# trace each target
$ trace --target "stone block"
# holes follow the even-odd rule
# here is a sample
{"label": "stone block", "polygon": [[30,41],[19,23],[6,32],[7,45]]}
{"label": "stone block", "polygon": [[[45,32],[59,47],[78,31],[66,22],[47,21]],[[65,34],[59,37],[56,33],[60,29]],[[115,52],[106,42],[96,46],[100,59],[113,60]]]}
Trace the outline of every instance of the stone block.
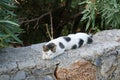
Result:
{"label": "stone block", "polygon": [[57,71],[56,69],[56,74],[57,80],[96,80],[96,67],[91,64],[90,62],[86,61],[78,61],[74,63],[67,67],[64,67],[60,68],[58,67]]}
{"label": "stone block", "polygon": [[10,80],[10,76],[8,75],[0,75],[0,80]]}
{"label": "stone block", "polygon": [[19,71],[14,75],[13,80],[22,80],[26,78],[26,73],[23,71]]}
{"label": "stone block", "polygon": [[18,67],[20,70],[23,69],[31,68],[35,67],[35,65],[34,60],[23,60],[25,61],[17,62],[18,66]]}

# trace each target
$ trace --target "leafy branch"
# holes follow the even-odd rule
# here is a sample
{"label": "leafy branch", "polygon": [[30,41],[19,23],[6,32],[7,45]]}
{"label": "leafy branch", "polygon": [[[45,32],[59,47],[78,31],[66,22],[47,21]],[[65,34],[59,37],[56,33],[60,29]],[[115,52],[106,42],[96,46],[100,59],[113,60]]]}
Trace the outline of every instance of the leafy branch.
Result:
{"label": "leafy branch", "polygon": [[22,41],[17,37],[22,31],[23,30],[19,28],[19,24],[18,24],[16,16],[13,12],[13,10],[17,7],[12,4],[9,3],[15,3],[11,1],[0,0],[0,15],[1,13],[0,18],[0,49],[1,47],[5,47],[9,46],[9,44],[13,43],[17,43],[22,44]]}

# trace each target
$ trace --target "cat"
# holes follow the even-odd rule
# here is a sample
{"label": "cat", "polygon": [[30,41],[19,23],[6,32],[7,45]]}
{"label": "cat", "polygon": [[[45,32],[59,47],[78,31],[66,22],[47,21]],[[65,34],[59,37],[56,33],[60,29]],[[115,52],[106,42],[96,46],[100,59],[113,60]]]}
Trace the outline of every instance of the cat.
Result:
{"label": "cat", "polygon": [[77,33],[75,34],[70,34],[67,36],[65,36],[59,37],[48,42],[44,45],[41,47],[43,47],[42,52],[42,59],[52,59],[59,55],[64,53],[65,50],[67,50],[79,48],[82,46],[84,46],[86,44],[91,44],[93,42],[92,35],[89,35],[85,33]]}

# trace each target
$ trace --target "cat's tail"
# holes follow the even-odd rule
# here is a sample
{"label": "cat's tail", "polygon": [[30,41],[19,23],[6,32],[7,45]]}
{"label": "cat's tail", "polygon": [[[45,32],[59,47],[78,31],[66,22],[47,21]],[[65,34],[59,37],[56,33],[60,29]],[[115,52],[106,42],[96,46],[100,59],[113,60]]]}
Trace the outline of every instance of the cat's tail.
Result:
{"label": "cat's tail", "polygon": [[93,34],[90,33],[88,34],[90,38],[93,38]]}
{"label": "cat's tail", "polygon": [[91,44],[93,41],[93,34],[89,34],[88,41],[87,39],[87,44]]}

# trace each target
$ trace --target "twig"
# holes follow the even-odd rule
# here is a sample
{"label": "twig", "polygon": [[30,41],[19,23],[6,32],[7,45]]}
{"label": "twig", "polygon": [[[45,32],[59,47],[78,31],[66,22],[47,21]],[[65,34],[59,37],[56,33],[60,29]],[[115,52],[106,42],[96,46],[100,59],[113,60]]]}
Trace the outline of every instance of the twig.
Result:
{"label": "twig", "polygon": [[52,16],[52,12],[49,13],[50,17],[50,22],[51,24],[50,25],[51,27],[49,31],[48,24],[46,24],[46,28],[48,35],[51,40],[53,39],[53,27]]}
{"label": "twig", "polygon": [[53,27],[52,16],[52,12],[50,12],[50,16],[51,28],[51,39],[53,39]]}
{"label": "twig", "polygon": [[83,13],[79,12],[70,18],[74,19],[82,14]]}
{"label": "twig", "polygon": [[21,24],[25,23],[29,23],[37,20],[38,21],[47,15],[51,14],[50,13],[50,11],[46,13],[41,15],[42,16],[29,20],[28,20],[21,22]]}
{"label": "twig", "polygon": [[44,14],[39,17],[29,20],[27,20],[20,23],[23,24],[24,23],[29,24],[30,22],[37,21],[34,27],[35,30],[35,28],[38,24],[40,19],[41,19],[47,15],[50,15],[50,20],[51,26],[50,24],[51,27],[49,32],[48,24],[46,24],[46,28],[48,35],[51,40],[53,39],[53,23],[52,18],[53,20],[52,15],[52,11],[50,11]]}
{"label": "twig", "polygon": [[51,35],[49,31],[48,24],[44,24],[46,25],[46,29],[49,37],[52,41],[52,39]]}
{"label": "twig", "polygon": [[37,26],[37,30],[38,29],[37,25],[39,24],[39,19],[38,19],[34,27],[33,26],[34,30]]}

